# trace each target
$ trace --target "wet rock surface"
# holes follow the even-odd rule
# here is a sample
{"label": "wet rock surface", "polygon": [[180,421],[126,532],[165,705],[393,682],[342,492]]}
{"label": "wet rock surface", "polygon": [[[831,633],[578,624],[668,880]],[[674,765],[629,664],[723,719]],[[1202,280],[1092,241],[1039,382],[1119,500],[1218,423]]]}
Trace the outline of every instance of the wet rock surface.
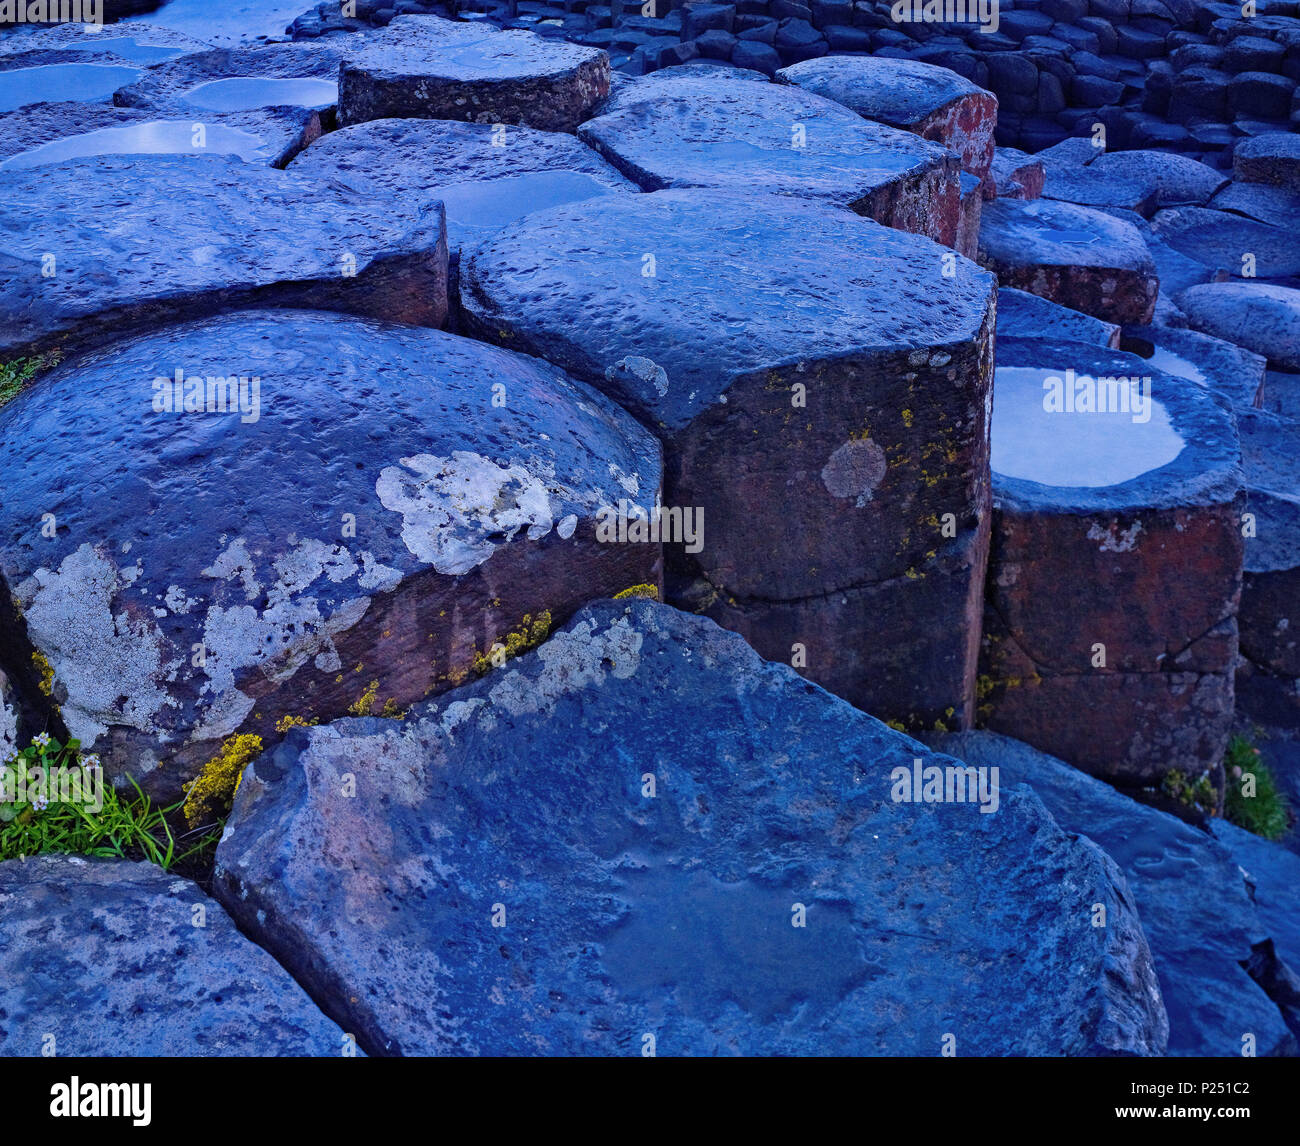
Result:
{"label": "wet rock surface", "polygon": [[1176,300],[1193,328],[1236,343],[1266,357],[1271,365],[1290,370],[1300,370],[1300,289],[1274,285],[1239,282],[1235,283],[1215,283],[1193,286],[1182,292]]}
{"label": "wet rock surface", "polygon": [[151,864],[46,856],[0,862],[0,1054],[25,1057],[152,1056],[336,1056],[343,1053],[346,1033],[325,1017],[279,963],[240,933],[220,904],[202,894],[191,881],[170,875]]}
{"label": "wet rock surface", "polygon": [[[987,524],[986,410],[993,285],[989,277],[936,245],[833,209],[779,197],[675,191],[607,197],[532,215],[463,254],[462,301],[471,329],[481,336],[555,362],[618,400],[659,434],[666,448],[665,505],[701,514],[704,530],[697,543],[669,547],[694,606],[732,624],[773,660],[792,655],[781,625],[764,620],[791,602],[821,618],[806,638],[808,674],[859,704],[902,720],[967,719],[973,668],[973,635]],[[841,655],[844,643],[878,647],[840,599],[854,589],[875,585],[875,620],[896,609],[895,629],[910,615],[911,582],[928,578],[927,593],[944,599],[951,627],[926,639],[934,654],[886,683]],[[629,357],[649,360],[659,371],[619,368]],[[851,252],[858,270],[846,277],[841,270]],[[867,665],[893,656],[882,644]],[[880,296],[896,300],[888,312],[879,307]]]}
{"label": "wet rock surface", "polygon": [[[36,652],[49,667],[50,719],[101,756],[110,775],[131,774],[154,794],[172,795],[234,735],[277,740],[286,720],[329,719],[349,712],[395,713],[484,669],[499,644],[505,654],[534,643],[588,599],[659,580],[658,546],[602,544],[595,536],[597,511],[627,496],[653,500],[660,484],[659,449],[651,437],[611,403],[544,363],[439,332],[316,312],[245,312],[139,337],[67,363],[0,410],[7,483],[0,537],[0,572],[16,606],[2,617],[5,670],[30,678]],[[43,514],[54,515],[55,536],[42,536]]]}
{"label": "wet rock surface", "polygon": [[1121,328],[1027,292],[1008,287],[998,290],[997,309],[997,332],[1000,337],[1037,338],[1080,342],[1117,349]]}
{"label": "wet rock surface", "polygon": [[[640,1054],[650,1036],[657,1054],[929,1054],[947,1032],[969,1053],[1162,1053],[1168,1030],[1146,947],[1122,876],[1097,847],[1060,831],[1027,788],[1001,790],[999,809],[892,801],[891,770],[946,762],[774,664],[763,664],[738,637],[667,607],[641,601],[595,603],[537,651],[397,725],[368,720],[294,731],[279,751],[249,766],[218,856],[217,894],[372,1054]],[[657,731],[609,753],[607,729],[640,721]],[[1007,1012],[998,968],[1022,981],[1030,999],[1023,1011]],[[1092,927],[1093,902],[1107,904],[1109,926]],[[356,797],[337,795],[344,773],[356,776]],[[481,752],[498,762],[486,773]]]}
{"label": "wet rock surface", "polygon": [[[221,157],[144,156],[79,159],[0,175],[0,231],[7,251],[0,258],[0,357],[6,359],[58,347],[66,353],[137,330],[240,308],[310,306],[430,326],[440,326],[447,313],[447,253],[444,221],[437,203],[394,202],[377,214],[369,197],[346,187]],[[32,214],[29,203],[58,203],[58,210]]]}

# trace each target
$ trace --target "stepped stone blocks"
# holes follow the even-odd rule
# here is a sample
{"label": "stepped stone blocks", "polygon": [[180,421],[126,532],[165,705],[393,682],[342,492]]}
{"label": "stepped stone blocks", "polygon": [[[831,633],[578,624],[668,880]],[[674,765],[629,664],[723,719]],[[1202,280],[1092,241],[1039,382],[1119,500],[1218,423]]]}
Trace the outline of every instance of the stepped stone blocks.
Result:
{"label": "stepped stone blocks", "polygon": [[1170,769],[1198,775],[1221,759],[1231,725],[1243,546],[1243,487],[1235,429],[1226,405],[1206,390],[1161,373],[1136,356],[1069,343],[1000,339],[994,403],[992,462],[995,508],[981,672],[982,713],[989,728],[1018,738],[1119,786],[1157,786]]}
{"label": "stepped stone blocks", "polygon": [[1023,290],[1110,323],[1149,322],[1153,313],[1160,284],[1142,236],[1131,224],[1094,210],[1070,204],[1041,200],[1029,202],[1000,198],[984,205],[981,224],[979,263],[997,276],[1000,286]]}
{"label": "stepped stone blocks", "polygon": [[1229,342],[1193,330],[1151,326],[1128,326],[1123,328],[1121,348],[1144,358],[1151,367],[1219,393],[1236,409],[1259,407],[1264,384],[1266,359]]}
{"label": "stepped stone blocks", "polygon": [[278,107],[227,113],[185,111],[162,114],[140,109],[68,101],[44,103],[0,114],[0,179],[14,171],[81,158],[111,155],[147,155],[170,154],[194,157],[229,154],[253,165],[281,167],[322,133],[320,113],[312,108]]}
{"label": "stepped stone blocks", "polygon": [[657,79],[618,92],[598,117],[581,126],[578,135],[645,191],[706,186],[740,193],[767,192],[819,200],[844,207],[891,227],[923,234],[949,247],[955,243],[961,209],[958,158],[948,150],[905,131],[870,122],[838,104],[795,86],[717,77],[706,79],[690,75]]}
{"label": "stepped stone blocks", "polygon": [[951,70],[919,61],[873,57],[830,56],[802,61],[779,71],[776,77],[838,102],[866,118],[906,130],[951,149],[961,157],[961,168],[980,179],[986,199],[997,194],[991,175],[998,104],[996,97]]}
{"label": "stepped stone blocks", "polygon": [[1247,182],[1271,184],[1294,193],[1300,193],[1300,134],[1274,132],[1257,135],[1238,143],[1233,152],[1233,167],[1235,179]]}
{"label": "stepped stone blocks", "polygon": [[[1029,784],[1063,830],[1086,835],[1116,861],[1127,879],[1149,943],[1169,1019],[1168,1056],[1226,1057],[1240,1055],[1242,1032],[1254,1032],[1261,1055],[1294,1054],[1296,1045],[1276,1002],[1248,972],[1253,947],[1264,934],[1278,941],[1288,941],[1294,932],[1278,918],[1282,912],[1257,909],[1258,895],[1248,885],[1237,857],[1205,831],[1170,814],[1138,802],[1073,767],[1012,738],[986,731],[923,738],[934,748],[976,767],[999,767],[1002,785]],[[1259,848],[1290,855],[1280,848],[1242,831]],[[1240,831],[1216,817],[1209,823],[1216,837],[1223,826],[1233,833]],[[1192,864],[1197,877],[1187,878]]]}
{"label": "stepped stone blocks", "polygon": [[1267,358],[1271,366],[1300,371],[1300,290],[1276,285],[1244,282],[1221,282],[1192,286],[1177,296],[1178,305],[1184,311],[1191,326],[1206,333],[1234,342]]}
{"label": "stepped stone blocks", "polygon": [[[0,229],[6,253],[0,259],[0,361],[57,347],[65,352],[166,323],[247,307],[315,307],[438,327],[447,315],[447,244],[440,204],[395,201],[378,213],[370,196],[349,188],[222,157],[129,156],[82,159],[0,175]],[[59,203],[59,210],[32,213],[33,202]],[[202,199],[192,195],[197,180],[203,187]]]}
{"label": "stepped stone blocks", "polygon": [[[282,1056],[338,1056],[344,1051],[345,1033],[321,1013],[273,956],[240,934],[222,906],[201,893],[197,885],[148,863],[61,856],[38,856],[0,864],[0,1055],[35,1058],[48,1053],[52,1033],[58,1055],[67,1057]],[[203,925],[194,922],[201,908]]]}
{"label": "stepped stone blocks", "polygon": [[1045,179],[1045,166],[1037,158],[1010,148],[996,148],[990,172],[999,196],[1029,200],[1041,197]]}
{"label": "stepped stone blocks", "polygon": [[130,774],[161,799],[174,796],[201,766],[229,749],[276,742],[288,722],[326,720],[351,712],[395,713],[534,642],[589,599],[660,581],[661,552],[656,544],[602,545],[596,535],[601,509],[633,496],[652,503],[661,486],[660,451],[654,438],[608,400],[543,362],[436,331],[318,311],[241,312],[136,337],[68,362],[0,409],[0,440],[6,460],[6,496],[0,511],[0,643],[4,666],[33,697],[42,685],[50,721],[100,755],[110,776]]}
{"label": "stepped stone blocks", "polygon": [[[697,191],[669,191],[635,196],[610,196],[529,216],[464,254],[461,297],[470,329],[480,336],[547,359],[609,393],[659,434],[666,447],[666,505],[703,513],[702,540],[668,547],[680,581],[673,594],[742,633],[765,657],[790,661],[794,642],[805,646],[807,675],[874,714],[913,723],[969,721],[987,526],[987,424],[994,316],[992,278],[929,241],[826,207],[785,197]],[[926,650],[912,662],[876,635],[883,630]],[[943,625],[915,625],[919,608],[935,609]],[[648,359],[653,368],[627,368]]]}
{"label": "stepped stone blocks", "polygon": [[399,16],[383,31],[367,37],[364,47],[340,67],[339,118],[343,126],[384,118],[424,118],[524,125],[542,130],[573,132],[609,92],[610,71],[607,53],[594,48],[546,41],[526,31],[499,31],[490,25],[461,23],[423,16]]}
{"label": "stepped stone blocks", "polygon": [[958,224],[953,246],[963,257],[973,260],[977,257],[980,225],[984,195],[982,184],[978,178],[966,172],[962,172],[960,178],[961,197]]}
{"label": "stepped stone blocks", "polygon": [[1033,338],[1072,341],[1118,349],[1121,328],[1023,291],[1005,287],[998,290],[997,313],[997,333],[999,337]]}
{"label": "stepped stone blocks", "polygon": [[[999,789],[997,802],[903,803],[896,771],[955,766],[756,653],[709,621],[646,601],[595,602],[540,648],[395,724],[371,719],[297,730],[246,769],[217,859],[215,894],[372,1055],[640,1055],[650,1033],[658,1055],[933,1054],[947,1032],[970,1054],[1163,1054],[1169,1026],[1126,880],[1091,840],[1061,831],[1028,788]],[[654,733],[629,737],[612,754],[608,730],[642,727]],[[1024,1005],[1006,1007],[1005,976],[1014,976]],[[336,797],[342,773],[356,776],[355,798]],[[1108,926],[1092,927],[1093,904],[1106,904]],[[789,926],[797,904],[806,926]]]}

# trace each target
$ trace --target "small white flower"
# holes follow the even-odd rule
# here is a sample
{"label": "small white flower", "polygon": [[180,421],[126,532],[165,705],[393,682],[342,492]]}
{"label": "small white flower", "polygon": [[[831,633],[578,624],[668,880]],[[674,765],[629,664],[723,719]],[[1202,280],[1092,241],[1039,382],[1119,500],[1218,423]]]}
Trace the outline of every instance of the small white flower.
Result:
{"label": "small white flower", "polygon": [[32,801],[32,805],[35,810],[42,811],[48,807],[48,799],[44,796],[36,796]]}
{"label": "small white flower", "polygon": [[100,766],[100,760],[97,754],[92,753],[83,757],[81,763],[84,768],[92,771]]}
{"label": "small white flower", "polygon": [[51,738],[47,733],[43,732],[34,737],[32,742],[34,745],[42,748],[48,746]]}

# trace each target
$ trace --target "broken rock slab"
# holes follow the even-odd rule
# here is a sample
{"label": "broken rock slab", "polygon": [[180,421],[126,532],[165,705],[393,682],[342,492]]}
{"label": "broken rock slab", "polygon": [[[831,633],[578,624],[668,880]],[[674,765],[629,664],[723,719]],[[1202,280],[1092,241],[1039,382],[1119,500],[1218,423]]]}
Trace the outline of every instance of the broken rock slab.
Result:
{"label": "broken rock slab", "polygon": [[960,212],[959,160],[954,153],[905,131],[868,121],[841,105],[796,86],[686,75],[634,85],[611,99],[601,115],[580,127],[578,135],[645,191],[705,187],[740,193],[768,192],[818,200],[850,209],[891,227],[922,234],[948,246],[955,244]]}
{"label": "broken rock slab", "polygon": [[1233,715],[1233,674],[1238,648],[1236,616],[1241,591],[1243,486],[1236,433],[1227,404],[1208,391],[1157,371],[1137,356],[1070,343],[1002,338],[998,346],[991,456],[995,506],[980,684],[983,720],[991,730],[1006,733],[1124,787],[1158,786],[1167,771],[1218,774]]}
{"label": "broken rock slab", "polygon": [[1217,194],[1208,204],[1211,209],[1236,213],[1269,225],[1286,228],[1293,227],[1295,219],[1300,218],[1300,191],[1293,191],[1264,184],[1238,181],[1230,184]]}
{"label": "broken rock slab", "polygon": [[[0,226],[6,252],[0,258],[0,361],[59,347],[66,353],[138,330],[245,307],[315,307],[429,326],[440,326],[447,314],[447,252],[444,222],[438,203],[394,202],[378,213],[370,196],[349,188],[223,157],[126,156],[73,160],[3,175]],[[58,204],[58,209],[32,213],[34,202]],[[202,197],[192,195],[196,182],[204,188]]]}
{"label": "broken rock slab", "polygon": [[281,167],[322,132],[319,112],[305,107],[279,107],[227,113],[158,114],[142,109],[66,101],[39,104],[0,114],[0,179],[9,172],[81,158],[110,155],[230,155],[255,165]]}
{"label": "broken rock slab", "polygon": [[999,337],[1033,338],[1080,342],[1118,349],[1121,328],[1117,324],[1108,323],[1021,290],[1005,287],[998,290],[997,309],[997,332]]}
{"label": "broken rock slab", "polygon": [[1097,210],[1046,200],[1027,202],[1000,198],[984,206],[981,225],[979,263],[997,275],[1000,286],[1017,288],[1111,323],[1148,322],[1153,314],[1160,283],[1141,234],[1131,225]]}
{"label": "broken rock slab", "polygon": [[1294,193],[1300,193],[1300,137],[1288,132],[1266,132],[1238,142],[1233,151],[1234,178],[1245,182],[1270,184]]}
{"label": "broken rock slab", "polygon": [[1045,166],[1035,157],[1014,148],[996,148],[990,171],[999,196],[1029,200],[1041,197],[1045,179]]}
{"label": "broken rock slab", "polygon": [[340,73],[339,118],[343,126],[385,118],[424,118],[524,125],[541,130],[573,132],[610,92],[610,58],[600,49],[542,38],[528,31],[502,31],[484,22],[455,22],[432,16],[398,16],[383,30],[367,36],[363,48],[343,64]]}
{"label": "broken rock slab", "polygon": [[[420,706],[401,725],[363,719],[298,730],[247,768],[218,854],[215,889],[224,904],[371,1053],[393,1055],[700,1055],[938,1055],[946,1035],[966,1054],[1161,1054],[1168,1030],[1145,941],[1122,876],[1096,845],[1061,831],[1027,788],[999,789],[997,801],[946,803],[901,802],[915,769],[952,765],[756,653],[709,621],[643,600],[593,603],[540,648],[439,702]],[[610,729],[651,728],[655,733],[621,738],[611,753]],[[1106,905],[1108,927],[1092,926],[1094,903]],[[355,797],[339,796],[345,775],[355,778]]]}
{"label": "broken rock slab", "polygon": [[1161,241],[1181,254],[1200,263],[1217,278],[1228,277],[1281,281],[1279,285],[1292,285],[1300,280],[1300,245],[1295,242],[1290,228],[1281,228],[1225,212],[1194,207],[1161,210],[1151,221],[1151,228]]}
{"label": "broken rock slab", "polygon": [[[460,287],[466,320],[477,336],[547,359],[606,392],[654,429],[666,445],[666,506],[703,523],[700,537],[670,536],[669,552],[695,607],[731,624],[771,659],[799,658],[775,617],[795,609],[809,676],[871,712],[905,721],[969,720],[987,514],[987,404],[993,328],[991,276],[938,245],[829,207],[781,196],[747,196],[707,191],[667,191],[641,195],[608,196],[528,216],[465,253]],[[872,670],[893,657],[873,639],[873,623],[901,629],[920,579],[929,579],[922,598],[944,601],[945,624],[922,630],[932,654],[890,680]],[[846,600],[869,587],[875,595],[869,614]]]}
{"label": "broken rock slab", "polygon": [[589,599],[661,581],[657,544],[602,544],[596,535],[601,510],[630,497],[653,503],[661,484],[659,445],[628,414],[547,363],[432,330],[319,311],[239,312],[122,341],[61,366],[0,410],[7,490],[0,516],[0,640],[5,669],[30,681],[42,670],[53,719],[102,758],[110,775],[131,774],[152,794],[172,798],[200,767],[229,749],[274,743],[287,724],[355,713],[394,714],[534,642]]}
{"label": "broken rock slab", "polygon": [[[1108,785],[1020,741],[988,731],[924,737],[933,748],[975,767],[999,768],[1002,786],[1029,785],[1063,830],[1086,837],[1105,850],[1124,872],[1148,940],[1169,1020],[1168,1055],[1229,1058],[1241,1055],[1243,1034],[1254,1034],[1259,1055],[1295,1053],[1294,1040],[1273,1000],[1245,969],[1254,945],[1267,935],[1280,943],[1295,936],[1295,928],[1260,907],[1258,893],[1252,898],[1234,855],[1206,832],[1164,812],[1137,802]],[[1285,902],[1279,887],[1274,890],[1279,910]],[[1210,820],[1216,837],[1225,822]]]}
{"label": "broken rock slab", "polygon": [[996,96],[949,69],[916,60],[863,56],[827,56],[798,62],[777,72],[777,78],[840,103],[866,118],[917,134],[955,151],[961,157],[961,168],[980,179],[988,199],[997,194],[990,173],[993,161],[998,102]]}
{"label": "broken rock slab", "polygon": [[220,904],[204,895],[194,883],[147,863],[64,856],[42,856],[0,863],[0,1056],[118,1057],[339,1056],[353,1051],[356,1042],[323,1014],[272,956],[242,935]]}
{"label": "broken rock slab", "polygon": [[1222,282],[1192,286],[1177,296],[1177,302],[1193,328],[1237,344],[1266,357],[1272,366],[1290,370],[1300,370],[1300,290],[1272,284],[1240,282]]}

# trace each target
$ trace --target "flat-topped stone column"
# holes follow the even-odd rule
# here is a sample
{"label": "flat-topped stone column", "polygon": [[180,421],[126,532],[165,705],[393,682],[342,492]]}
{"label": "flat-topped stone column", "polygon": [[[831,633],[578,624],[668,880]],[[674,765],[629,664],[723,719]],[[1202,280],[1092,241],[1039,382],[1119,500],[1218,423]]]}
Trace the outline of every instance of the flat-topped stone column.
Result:
{"label": "flat-topped stone column", "polygon": [[1168,771],[1217,777],[1232,721],[1245,507],[1236,433],[1227,406],[1207,390],[1161,372],[1133,355],[1061,341],[1000,339],[995,383],[992,458],[995,507],[980,688],[982,719],[995,731],[1005,732],[1121,786],[1159,786]]}
{"label": "flat-topped stone column", "polygon": [[543,39],[528,31],[502,31],[484,22],[456,22],[428,16],[398,16],[382,31],[367,36],[363,48],[343,64],[340,73],[339,119],[343,126],[378,119],[412,117],[526,125],[542,130],[573,132],[610,90],[609,56],[600,49]]}
{"label": "flat-topped stone column", "polygon": [[950,250],[842,211],[785,197],[702,191],[668,191],[636,196],[609,196],[529,216],[463,254],[461,288],[467,323],[480,336],[553,361],[614,397],[659,434],[666,447],[666,506],[703,514],[703,536],[669,546],[680,574],[676,598],[738,630],[765,656],[795,663],[806,675],[875,714],[911,724],[969,721],[987,527],[987,415],[993,327],[993,280]]}
{"label": "flat-topped stone column", "polygon": [[0,439],[6,459],[6,495],[0,508],[0,667],[48,699],[48,720],[101,756],[110,776],[132,775],[154,795],[171,799],[200,768],[227,751],[274,743],[289,725],[363,713],[397,715],[415,701],[458,684],[537,641],[589,599],[660,581],[659,545],[605,545],[596,537],[599,510],[629,496],[653,501],[661,486],[660,449],[654,438],[608,399],[546,363],[433,330],[316,311],[241,312],[137,337],[69,361],[0,409]]}

